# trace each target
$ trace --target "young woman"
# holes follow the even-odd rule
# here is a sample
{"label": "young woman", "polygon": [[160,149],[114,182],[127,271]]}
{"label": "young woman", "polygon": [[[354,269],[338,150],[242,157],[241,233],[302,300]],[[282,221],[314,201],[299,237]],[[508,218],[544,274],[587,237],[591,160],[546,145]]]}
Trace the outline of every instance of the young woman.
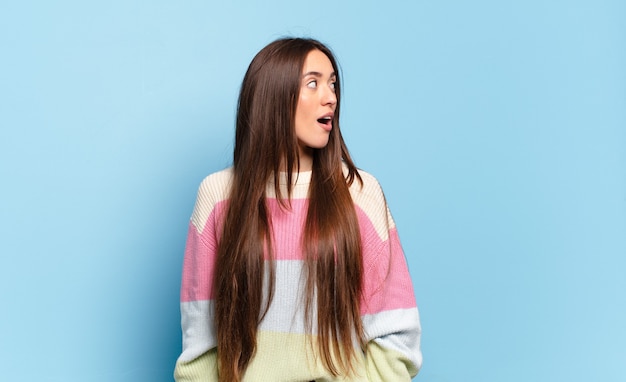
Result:
{"label": "young woman", "polygon": [[381,189],[375,178],[356,168],[350,157],[339,128],[340,84],[337,64],[330,50],[319,42],[311,39],[289,38],[275,41],[261,50],[252,61],[243,80],[238,105],[233,166],[209,176],[202,182],[190,223],[183,269],[181,300],[183,351],[176,364],[175,377],[177,381],[263,382],[290,381],[409,381],[421,367],[420,324],[411,281],[396,229]]}

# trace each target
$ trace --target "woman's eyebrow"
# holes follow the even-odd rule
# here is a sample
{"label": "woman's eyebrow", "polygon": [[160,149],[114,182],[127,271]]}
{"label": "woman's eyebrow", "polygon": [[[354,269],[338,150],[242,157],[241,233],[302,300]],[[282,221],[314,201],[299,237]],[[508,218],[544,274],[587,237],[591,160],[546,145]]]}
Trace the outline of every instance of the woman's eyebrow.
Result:
{"label": "woman's eyebrow", "polygon": [[[304,74],[303,77],[310,76],[319,77],[323,77],[323,74],[319,72],[315,71],[311,71]],[[336,73],[334,72],[332,72],[329,77],[330,78],[336,77]]]}

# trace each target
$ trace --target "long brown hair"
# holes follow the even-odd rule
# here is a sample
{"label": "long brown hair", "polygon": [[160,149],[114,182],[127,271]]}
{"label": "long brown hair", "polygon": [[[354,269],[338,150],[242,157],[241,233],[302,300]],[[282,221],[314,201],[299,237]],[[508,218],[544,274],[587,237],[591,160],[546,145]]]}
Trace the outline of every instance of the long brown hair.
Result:
{"label": "long brown hair", "polygon": [[[354,371],[355,354],[354,340],[364,349],[364,335],[359,306],[362,287],[362,255],[358,221],[349,188],[355,179],[362,181],[344,143],[339,127],[340,86],[338,66],[332,52],[320,42],[311,39],[289,38],[275,41],[261,50],[252,61],[243,79],[238,102],[232,183],[224,225],[218,247],[214,282],[215,318],[220,381],[240,381],[255,352],[257,329],[272,301],[275,278],[271,218],[266,200],[267,185],[272,183],[280,208],[289,209],[293,187],[292,175],[300,170],[297,138],[295,132],[295,118],[304,62],[309,52],[318,49],[328,57],[337,76],[335,91],[337,102],[328,143],[324,148],[314,150],[308,209],[301,247],[305,256],[306,287],[305,292],[305,313],[307,328],[317,328],[318,352],[325,367],[335,376]],[[286,170],[287,184],[286,196],[281,188],[278,173]],[[313,305],[317,305],[317,323],[310,322]],[[269,293],[265,305],[263,288]],[[269,282],[263,285],[267,273]]]}

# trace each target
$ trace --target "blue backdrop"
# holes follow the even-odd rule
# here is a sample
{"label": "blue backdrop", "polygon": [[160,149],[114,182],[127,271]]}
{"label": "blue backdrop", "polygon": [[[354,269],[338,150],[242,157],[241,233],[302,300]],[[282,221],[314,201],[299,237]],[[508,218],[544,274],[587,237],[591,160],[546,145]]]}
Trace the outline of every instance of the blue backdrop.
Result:
{"label": "blue backdrop", "polygon": [[236,95],[246,67],[258,49],[282,35],[312,36],[329,44],[337,53],[344,76],[343,131],[358,166],[376,175],[382,183],[403,240],[422,317],[424,365],[417,381],[626,381],[626,39],[626,3],[618,0],[518,1],[358,1],[336,3],[168,1],[65,1],[2,1],[0,8],[0,294],[0,379],[10,381],[170,381],[180,342],[178,295],[184,241],[197,187],[205,175],[229,165],[232,148]]}

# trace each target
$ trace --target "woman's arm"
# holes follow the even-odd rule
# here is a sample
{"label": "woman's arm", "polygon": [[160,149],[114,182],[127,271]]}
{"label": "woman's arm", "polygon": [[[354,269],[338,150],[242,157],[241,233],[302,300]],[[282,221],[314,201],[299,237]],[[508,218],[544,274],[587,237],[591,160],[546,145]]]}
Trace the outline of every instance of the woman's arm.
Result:
{"label": "woman's arm", "polygon": [[361,313],[367,340],[366,359],[367,370],[371,381],[410,381],[418,372],[422,363],[422,355],[420,347],[421,327],[411,279],[405,257],[394,221],[387,205],[382,189],[374,177],[361,171],[364,183],[362,188],[357,188],[353,193],[360,225],[363,249],[363,292],[361,302]]}
{"label": "woman's arm", "polygon": [[217,381],[216,335],[214,325],[214,306],[212,288],[218,233],[217,222],[221,221],[224,210],[225,200],[230,172],[226,170],[211,175],[204,180],[200,186],[194,210],[190,221],[184,257],[181,287],[181,321],[183,340],[183,350],[176,363],[175,374],[176,381]]}

